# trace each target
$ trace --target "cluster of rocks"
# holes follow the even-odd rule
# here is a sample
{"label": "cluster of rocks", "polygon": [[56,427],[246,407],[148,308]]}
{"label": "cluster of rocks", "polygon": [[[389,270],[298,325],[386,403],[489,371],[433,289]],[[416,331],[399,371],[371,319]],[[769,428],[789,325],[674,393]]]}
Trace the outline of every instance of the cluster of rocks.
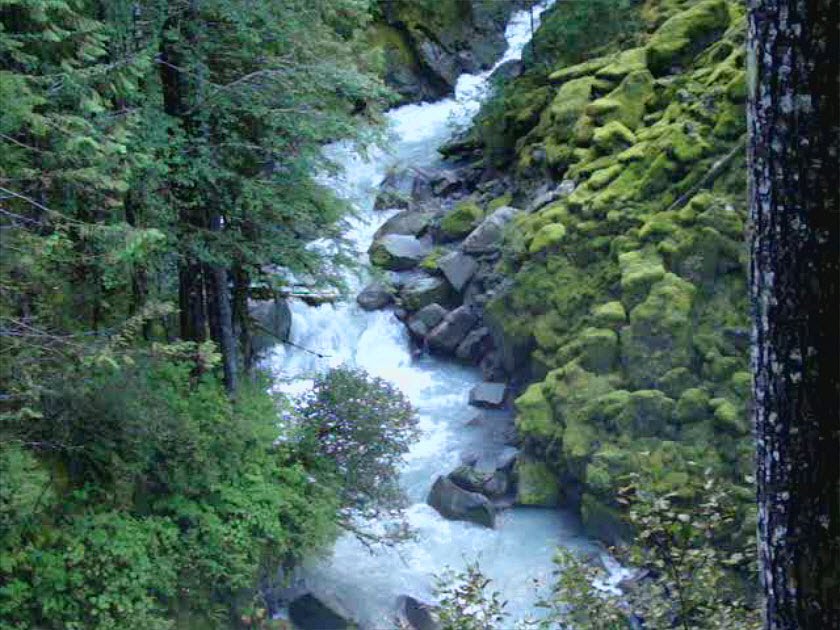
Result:
{"label": "cluster of rocks", "polygon": [[[504,185],[496,180],[478,181],[479,171],[468,168],[431,171],[417,169],[390,174],[383,183],[375,208],[397,210],[379,229],[369,250],[371,261],[386,272],[382,278],[371,283],[356,297],[360,307],[370,310],[394,306],[398,317],[404,322],[419,348],[440,355],[450,356],[473,365],[480,365],[486,379],[495,380],[505,377],[502,361],[497,350],[492,327],[484,319],[483,307],[503,285],[503,277],[493,269],[501,254],[506,226],[522,212],[508,205],[497,207],[485,215],[469,215],[468,203],[478,209],[472,198],[490,199],[504,191]],[[451,227],[453,217],[463,229],[454,239]]]}
{"label": "cluster of rocks", "polygon": [[506,43],[504,32],[510,14],[517,8],[518,2],[489,3],[482,0],[439,0],[422,6],[416,2],[382,3],[382,17],[371,27],[370,42],[373,47],[380,48],[384,54],[386,84],[402,97],[402,102],[412,101],[435,100],[453,92],[458,77],[464,73],[476,73],[491,67],[505,49]]}
{"label": "cluster of rocks", "polygon": [[[470,391],[469,403],[483,411],[470,423],[494,434],[488,438],[492,446],[480,456],[465,457],[460,467],[436,479],[426,501],[446,518],[467,521],[493,528],[498,510],[514,505],[557,506],[562,498],[552,473],[541,463],[519,454],[516,432],[508,405],[510,398],[506,381],[512,376],[517,361],[508,356],[511,347],[485,315],[485,305],[507,288],[503,276],[495,270],[504,246],[507,227],[524,212],[510,205],[509,184],[493,178],[491,173],[468,167],[432,171],[417,169],[390,173],[383,183],[374,208],[395,212],[376,233],[369,252],[372,263],[385,271],[382,278],[371,283],[356,298],[361,307],[370,310],[390,307],[405,324],[419,351],[451,357],[480,367],[485,380]],[[572,188],[565,183],[528,196],[537,200],[527,208],[528,213],[570,192]]]}

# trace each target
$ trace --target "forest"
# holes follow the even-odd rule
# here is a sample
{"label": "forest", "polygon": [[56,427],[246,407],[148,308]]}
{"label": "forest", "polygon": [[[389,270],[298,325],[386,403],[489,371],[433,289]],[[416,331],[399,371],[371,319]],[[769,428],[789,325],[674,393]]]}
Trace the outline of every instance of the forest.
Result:
{"label": "forest", "polygon": [[206,628],[484,630],[523,628],[840,628],[840,81],[837,0],[541,0],[0,0],[0,628]]}

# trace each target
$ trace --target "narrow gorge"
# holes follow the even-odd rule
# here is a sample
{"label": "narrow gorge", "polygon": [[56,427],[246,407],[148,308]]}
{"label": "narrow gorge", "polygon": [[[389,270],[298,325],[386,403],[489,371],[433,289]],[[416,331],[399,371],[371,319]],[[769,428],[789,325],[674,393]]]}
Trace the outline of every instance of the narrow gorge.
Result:
{"label": "narrow gorge", "polygon": [[746,405],[748,393],[744,227],[743,10],[724,0],[680,3],[651,2],[608,18],[605,42],[560,53],[570,60],[548,73],[539,69],[540,15],[547,8],[548,30],[569,17],[547,5],[514,14],[506,32],[508,51],[484,74],[460,76],[450,99],[402,106],[388,113],[391,134],[383,149],[363,158],[347,145],[332,145],[327,154],[343,168],[329,183],[360,211],[350,238],[364,265],[370,260],[378,271],[348,278],[358,304],[292,305],[291,346],[279,348],[268,361],[283,392],[306,388],[313,371],[349,362],[398,385],[418,406],[423,436],[410,452],[400,480],[409,497],[408,521],[418,538],[374,554],[349,533],[339,540],[331,556],[305,570],[306,588],[366,628],[388,625],[402,596],[433,602],[432,575],[477,560],[508,603],[513,620],[537,614],[535,581],[550,583],[554,547],[567,547],[608,563],[615,583],[629,575],[609,558],[603,545],[624,544],[634,536],[622,513],[621,492],[631,473],[643,475],[648,488],[688,503],[702,498],[705,473],[731,486],[741,505],[728,534],[745,541],[754,529]]}

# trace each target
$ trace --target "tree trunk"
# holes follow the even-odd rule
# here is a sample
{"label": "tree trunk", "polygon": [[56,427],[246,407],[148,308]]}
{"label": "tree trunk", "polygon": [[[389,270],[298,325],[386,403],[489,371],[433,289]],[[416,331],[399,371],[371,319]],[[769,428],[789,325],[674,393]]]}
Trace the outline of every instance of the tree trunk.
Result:
{"label": "tree trunk", "polygon": [[242,265],[237,263],[233,270],[234,292],[233,304],[234,308],[233,318],[238,330],[239,342],[245,372],[249,373],[255,365],[255,355],[252,340],[251,320],[248,308],[248,302],[250,283],[249,275]]}
{"label": "tree trunk", "polygon": [[840,205],[838,194],[840,135],[838,80],[838,5],[836,0],[751,0],[749,14],[750,150],[751,284],[754,324],[753,358],[759,516],[759,550],[766,601],[765,626],[774,629],[807,629],[840,628],[840,340],[837,308],[840,297]]}
{"label": "tree trunk", "polygon": [[[205,268],[207,288],[208,312],[210,316],[210,327],[213,340],[218,344],[222,353],[224,379],[226,388],[229,394],[235,394],[237,387],[237,345],[234,333],[233,318],[229,285],[229,275],[226,268],[219,264],[207,264]],[[223,228],[221,218],[218,212],[212,212],[209,221],[210,232],[220,233]]]}

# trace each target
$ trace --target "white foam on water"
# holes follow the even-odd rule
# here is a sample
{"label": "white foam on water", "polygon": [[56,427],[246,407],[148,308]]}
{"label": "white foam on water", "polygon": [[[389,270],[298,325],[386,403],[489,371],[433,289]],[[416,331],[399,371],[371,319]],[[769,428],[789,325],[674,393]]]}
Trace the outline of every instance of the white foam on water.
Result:
{"label": "white foam on water", "polygon": [[[469,389],[481,379],[475,370],[429,357],[413,358],[405,328],[390,311],[365,312],[351,299],[313,307],[293,300],[291,340],[296,346],[278,345],[266,360],[278,390],[295,396],[311,388],[314,374],[344,364],[358,366],[397,385],[418,409],[420,436],[407,455],[400,480],[411,502],[406,518],[416,533],[416,539],[373,554],[351,534],[340,537],[328,557],[310,563],[304,571],[308,588],[328,602],[338,602],[364,628],[380,629],[392,627],[396,598],[404,593],[426,601],[433,600],[433,576],[448,566],[457,569],[476,559],[509,604],[507,610],[517,619],[536,612],[534,581],[550,582],[555,547],[592,549],[574,515],[559,510],[513,509],[501,513],[494,531],[464,522],[447,521],[424,501],[435,478],[458,465],[461,452],[475,443],[475,430],[466,423],[476,412],[467,403]],[[372,210],[377,188],[390,168],[401,165],[428,166],[438,162],[437,147],[472,120],[489,91],[488,78],[494,69],[507,61],[519,59],[531,36],[531,18],[527,12],[515,13],[506,30],[508,49],[491,71],[459,77],[454,97],[431,103],[405,105],[388,113],[391,136],[386,149],[372,148],[364,156],[349,143],[339,142],[325,148],[325,155],[342,168],[339,175],[320,178],[358,211],[347,234],[362,264],[367,265],[367,249],[376,230],[390,215]],[[345,279],[353,291],[363,286],[368,274],[349,273]],[[554,0],[534,9],[535,27],[542,12]],[[370,521],[364,526],[381,530],[385,524]],[[328,249],[333,245],[322,241],[314,246]]]}

